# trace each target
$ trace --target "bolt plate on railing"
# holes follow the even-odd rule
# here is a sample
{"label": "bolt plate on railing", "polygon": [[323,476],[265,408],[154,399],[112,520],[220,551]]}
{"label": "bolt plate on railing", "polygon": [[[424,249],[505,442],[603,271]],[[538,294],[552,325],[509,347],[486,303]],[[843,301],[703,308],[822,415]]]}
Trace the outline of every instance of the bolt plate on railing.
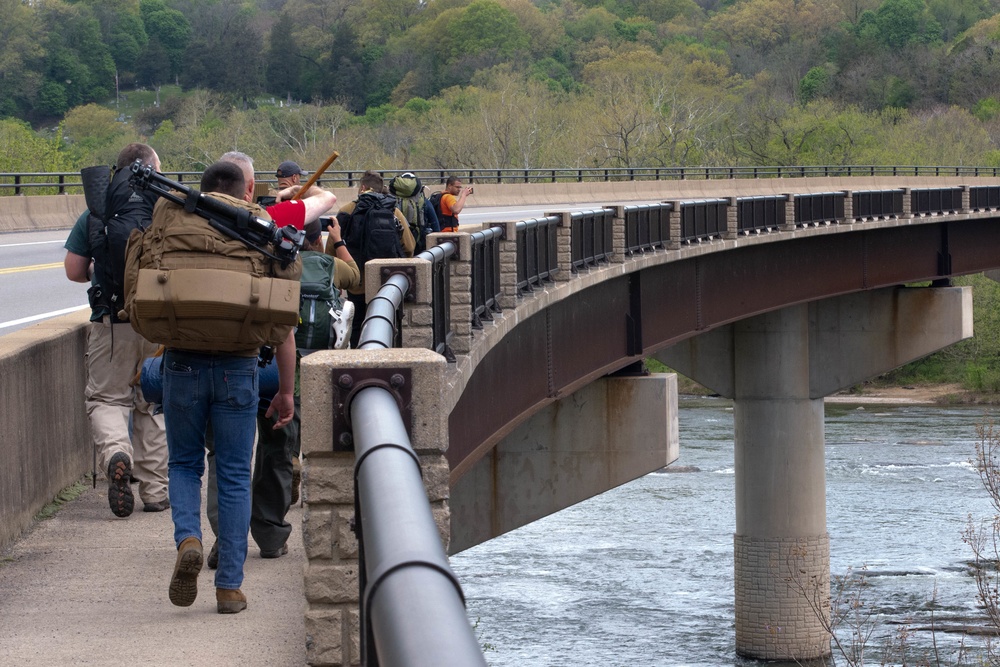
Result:
{"label": "bolt plate on railing", "polygon": [[360,390],[371,387],[379,387],[389,392],[395,399],[400,411],[408,436],[412,438],[412,375],[410,368],[394,369],[372,368],[348,368],[331,370],[333,379],[332,390],[333,451],[338,452],[353,451],[353,438],[349,412],[352,399]]}
{"label": "bolt plate on railing", "polygon": [[413,265],[400,266],[384,265],[379,267],[381,282],[384,285],[391,276],[395,274],[404,274],[408,279],[409,286],[403,297],[405,301],[412,302],[416,299],[417,279],[416,269]]}

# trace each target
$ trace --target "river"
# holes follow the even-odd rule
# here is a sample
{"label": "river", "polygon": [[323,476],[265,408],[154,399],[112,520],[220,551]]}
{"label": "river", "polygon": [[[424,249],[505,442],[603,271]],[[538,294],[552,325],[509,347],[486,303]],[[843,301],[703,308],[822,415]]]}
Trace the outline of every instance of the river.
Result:
{"label": "river", "polygon": [[[732,402],[723,398],[680,398],[680,457],[672,466],[687,472],[656,472],[452,557],[452,565],[466,593],[468,613],[491,666],[640,665],[739,666],[765,664],[735,656],[733,581],[733,533],[735,529]],[[971,550],[961,539],[969,517],[992,517],[993,511],[974,466],[976,425],[984,420],[984,408],[828,404],[826,410],[827,507],[833,581],[848,576],[844,601],[857,596],[873,630],[863,664],[958,664],[982,653],[981,639],[940,631],[947,625],[983,623],[970,570]],[[846,643],[858,622],[839,625],[837,635]]]}

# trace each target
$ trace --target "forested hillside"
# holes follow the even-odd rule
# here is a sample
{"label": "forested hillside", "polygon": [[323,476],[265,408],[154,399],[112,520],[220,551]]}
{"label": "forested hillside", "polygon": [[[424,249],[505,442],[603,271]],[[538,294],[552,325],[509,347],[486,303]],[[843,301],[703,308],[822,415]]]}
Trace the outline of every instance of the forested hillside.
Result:
{"label": "forested hillside", "polygon": [[109,160],[124,140],[149,139],[171,169],[199,169],[227,149],[241,148],[268,165],[289,157],[314,166],[336,147],[342,168],[617,166],[792,164],[1000,164],[1000,56],[1000,0],[240,0],[0,0],[0,171],[61,170]]}

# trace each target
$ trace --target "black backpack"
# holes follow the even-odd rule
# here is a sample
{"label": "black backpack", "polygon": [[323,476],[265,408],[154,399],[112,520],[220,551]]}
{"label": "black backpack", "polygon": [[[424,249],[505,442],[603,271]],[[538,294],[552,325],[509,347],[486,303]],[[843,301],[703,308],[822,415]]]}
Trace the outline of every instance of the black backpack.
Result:
{"label": "black backpack", "polygon": [[447,216],[443,214],[441,206],[441,199],[444,192],[440,191],[432,194],[429,200],[434,209],[439,221],[440,228],[442,232],[449,231],[454,231],[458,224],[457,216]]}
{"label": "black backpack", "polygon": [[402,226],[395,217],[396,201],[394,197],[380,193],[366,192],[359,196],[354,210],[346,220],[340,220],[343,240],[362,273],[364,265],[369,259],[388,259],[404,257],[401,241]]}
{"label": "black backpack", "polygon": [[152,209],[159,195],[150,190],[133,190],[129,182],[131,170],[123,168],[113,173],[107,186],[103,210],[91,205],[88,221],[88,240],[95,263],[95,274],[101,289],[96,302],[108,308],[113,322],[119,322],[118,313],[124,306],[125,291],[124,286],[125,252],[130,234],[135,228],[144,231],[151,221]]}

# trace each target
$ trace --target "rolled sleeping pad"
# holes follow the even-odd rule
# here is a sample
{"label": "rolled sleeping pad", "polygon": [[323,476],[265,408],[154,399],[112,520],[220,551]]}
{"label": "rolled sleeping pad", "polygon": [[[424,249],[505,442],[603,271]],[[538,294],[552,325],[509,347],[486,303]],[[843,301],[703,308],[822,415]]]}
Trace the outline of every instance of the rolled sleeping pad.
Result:
{"label": "rolled sleeping pad", "polygon": [[[163,397],[163,356],[146,358],[143,363],[140,375],[140,385],[143,396],[148,403],[161,404]],[[258,370],[259,397],[262,401],[269,402],[278,391],[279,383],[279,374],[276,362],[271,362]]]}

